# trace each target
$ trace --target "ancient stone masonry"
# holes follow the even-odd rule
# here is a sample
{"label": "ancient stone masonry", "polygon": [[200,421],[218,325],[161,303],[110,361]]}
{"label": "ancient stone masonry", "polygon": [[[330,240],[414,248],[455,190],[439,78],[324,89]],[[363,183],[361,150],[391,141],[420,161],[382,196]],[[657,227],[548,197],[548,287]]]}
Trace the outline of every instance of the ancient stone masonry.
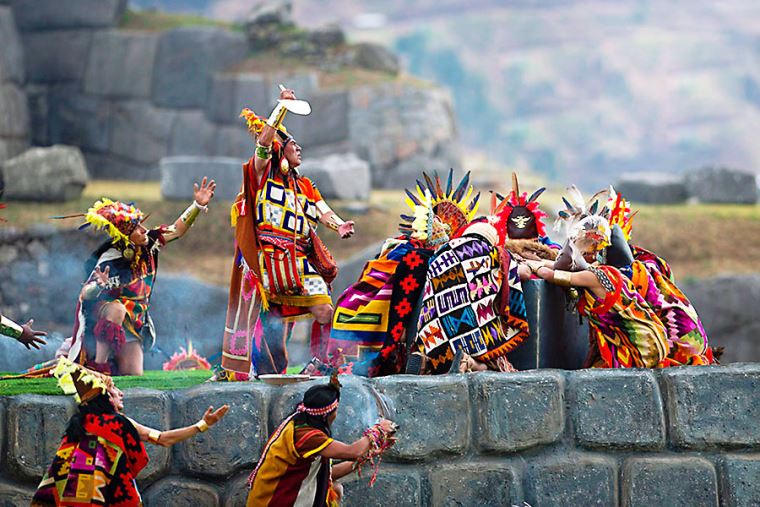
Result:
{"label": "ancient stone masonry", "polygon": [[[581,371],[538,370],[511,374],[487,373],[433,377],[396,376],[371,380],[344,376],[340,411],[334,427],[336,438],[350,441],[360,436],[361,428],[373,422],[380,413],[372,388],[386,398],[400,428],[398,445],[384,458],[375,487],[367,487],[369,471],[346,482],[345,505],[356,506],[404,506],[491,505],[589,505],[612,506],[752,506],[760,497],[760,429],[760,364],[721,367],[674,368],[669,370]],[[231,385],[205,385],[182,391],[127,390],[126,414],[143,423],[162,428],[190,424],[211,404],[230,403],[230,413],[217,427],[170,450],[149,446],[150,464],[138,479],[147,505],[244,506],[246,478],[259,457],[266,438],[295,405],[311,382],[284,387],[248,383]],[[50,459],[73,407],[73,401],[63,397],[24,395],[0,398],[0,497],[27,501]]]}
{"label": "ancient stone masonry", "polygon": [[[411,184],[421,167],[446,169],[460,166],[450,96],[434,87],[398,81],[398,63],[395,55],[372,45],[346,45],[343,33],[335,27],[311,32],[295,27],[283,31],[298,40],[274,42],[284,55],[295,41],[316,51],[305,70],[243,71],[245,60],[263,50],[251,34],[219,27],[189,26],[158,32],[119,29],[127,0],[6,0],[7,7],[0,6],[0,162],[18,154],[32,143],[41,146],[60,144],[77,146],[83,151],[91,178],[158,180],[160,159],[171,156],[232,157],[239,163],[251,156],[254,144],[238,116],[242,107],[250,107],[262,115],[268,115],[279,93],[278,85],[283,82],[312,103],[313,113],[308,117],[289,116],[286,124],[309,154],[357,157],[369,164],[373,184],[402,186]],[[329,55],[336,68],[356,66],[386,74],[388,79],[357,92],[346,86],[321,87],[317,67]],[[263,13],[263,18],[248,20],[254,34],[263,34],[261,23],[272,23],[272,34],[291,22]],[[324,179],[334,179],[333,171],[322,171]],[[238,188],[220,189],[221,193],[234,194]],[[333,48],[343,48],[338,57],[331,54]]]}

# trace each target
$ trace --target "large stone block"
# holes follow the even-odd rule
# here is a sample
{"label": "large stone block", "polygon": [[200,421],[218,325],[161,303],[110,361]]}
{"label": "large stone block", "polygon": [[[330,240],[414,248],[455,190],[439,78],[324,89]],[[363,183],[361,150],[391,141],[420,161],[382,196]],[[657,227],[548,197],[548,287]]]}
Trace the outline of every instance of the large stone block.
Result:
{"label": "large stone block", "polygon": [[27,99],[22,89],[14,83],[7,82],[5,83],[0,83],[0,137],[9,137],[22,139],[26,140],[29,134],[29,117]]}
{"label": "large stone block", "polygon": [[23,84],[25,77],[23,50],[14,19],[13,14],[10,7],[4,7],[0,6],[0,82],[7,81],[11,81],[17,84]]}
{"label": "large stone block", "polygon": [[80,196],[88,180],[88,176],[84,158],[79,148],[69,146],[58,145],[48,148],[32,148],[21,155],[5,162],[3,168],[6,181],[5,197],[10,200],[19,200],[49,202],[57,202],[73,200]]}
{"label": "large stone block", "polygon": [[160,176],[157,163],[151,164],[141,163],[109,154],[105,154],[89,151],[85,151],[84,153],[90,175],[94,178],[124,180],[158,180]]}
{"label": "large stone block", "polygon": [[241,34],[218,28],[204,27],[188,27],[171,30],[161,35],[158,48],[153,76],[153,100],[158,106],[179,108],[194,107],[204,107],[208,98],[213,74],[241,62],[244,58],[247,50],[245,37]]}
{"label": "large stone block", "polygon": [[112,124],[110,151],[121,157],[144,164],[158,164],[159,160],[166,155],[172,127],[176,113],[172,110],[155,108],[147,101],[131,101],[113,105]]}
{"label": "large stone block", "polygon": [[255,142],[243,123],[243,125],[237,126],[222,126],[217,129],[215,144],[214,155],[218,156],[238,158],[248,160],[253,156],[255,148]]}
{"label": "large stone block", "polygon": [[424,481],[417,469],[412,467],[390,467],[383,464],[380,469],[375,484],[370,488],[368,482],[372,472],[368,469],[364,470],[362,479],[354,477],[343,482],[344,488],[344,496],[342,504],[346,507],[385,507],[389,505],[396,507],[421,507],[428,504],[425,500]]}
{"label": "large stone block", "polygon": [[467,506],[475,506],[492,507],[511,505],[517,503],[519,488],[519,477],[514,467],[501,463],[489,463],[476,462],[472,463],[459,463],[437,466],[431,470],[430,476],[431,496],[431,505],[443,507]]}
{"label": "large stone block", "polygon": [[527,501],[532,506],[566,506],[577,505],[590,506],[594,505],[605,506],[618,505],[618,492],[616,464],[614,459],[599,456],[577,455],[569,455],[531,462],[526,479]]}
{"label": "large stone block", "polygon": [[[124,396],[125,414],[142,425],[162,431],[171,429],[170,424],[171,400],[167,392],[148,389],[127,389]],[[145,468],[139,473],[138,480],[141,485],[148,484],[164,476],[168,472],[171,450],[167,448],[146,443],[145,446],[150,460]]]}
{"label": "large stone block", "polygon": [[348,110],[349,106],[348,93],[344,91],[322,91],[302,96],[310,102],[312,109],[311,115],[301,116],[293,114],[288,115],[286,122],[288,130],[302,147],[307,148],[320,145],[339,142],[349,138],[349,125]]}
{"label": "large stone block", "polygon": [[[62,30],[58,31],[30,32],[22,32],[27,79],[33,83],[79,82],[83,79],[91,45],[93,34],[92,30]],[[31,4],[35,0],[30,0]]]}
{"label": "large stone block", "polygon": [[[356,376],[340,376],[339,380],[343,386],[341,390],[341,398],[336,420],[332,425],[333,437],[346,443],[351,443],[361,437],[363,430],[376,422],[380,414],[377,398],[371,392],[372,387],[364,378]],[[325,378],[319,380],[304,382],[293,385],[277,388],[277,398],[272,405],[270,421],[270,427],[274,429],[279,425],[284,418],[293,413],[298,403],[302,401],[304,392],[311,387],[320,383],[324,383],[329,380]]]}
{"label": "large stone block", "polygon": [[227,481],[223,493],[223,502],[221,505],[224,507],[246,507],[246,504],[249,491],[247,482],[250,475],[250,471],[246,471]]}
{"label": "large stone block", "polygon": [[173,426],[185,426],[193,424],[199,420],[210,405],[216,408],[228,403],[230,409],[225,418],[206,432],[175,446],[175,455],[176,463],[183,471],[205,477],[224,477],[242,469],[251,469],[258,461],[262,449],[269,435],[267,424],[268,402],[271,391],[270,386],[245,383],[238,385],[203,385],[187,391],[179,402],[176,414],[172,421]]}
{"label": "large stone block", "polygon": [[36,146],[47,146],[51,144],[49,140],[49,114],[50,110],[49,103],[49,89],[48,85],[38,85],[30,84],[25,87],[28,109],[29,118],[31,143]]}
{"label": "large stone block", "polygon": [[757,180],[755,174],[722,167],[706,167],[686,174],[686,182],[690,195],[705,203],[728,203],[753,204],[757,202],[758,196]]}
{"label": "large stone block", "polygon": [[20,30],[25,31],[88,27],[107,27],[116,25],[125,11],[128,0],[13,0],[12,4],[16,22]]}
{"label": "large stone block", "polygon": [[682,202],[687,199],[688,195],[683,176],[661,173],[644,173],[627,173],[621,175],[615,185],[616,190],[635,203],[669,204]]}
{"label": "large stone block", "polygon": [[119,30],[95,32],[84,81],[84,89],[87,93],[115,98],[141,98],[146,99],[150,96],[155,58],[158,42],[157,34],[138,32],[130,32]]}
{"label": "large stone block", "polygon": [[193,183],[200,183],[204,176],[215,180],[217,186],[215,194],[216,199],[232,201],[239,192],[241,185],[243,160],[239,159],[223,157],[202,157],[182,156],[162,158],[160,163],[161,181],[161,193],[164,198],[176,200],[187,200],[193,198]]}
{"label": "large stone block", "polygon": [[673,368],[661,372],[664,382],[669,423],[669,435],[672,444],[681,447],[700,449],[717,447],[732,448],[760,447],[760,427],[757,423],[760,418],[760,365],[741,366],[686,368]]}
{"label": "large stone block", "polygon": [[0,507],[16,507],[24,505],[29,505],[36,490],[31,487],[25,487],[14,482],[7,482],[0,479]]}
{"label": "large stone block", "polygon": [[490,372],[474,374],[471,378],[471,387],[474,417],[473,432],[476,444],[480,450],[490,453],[506,453],[554,442],[560,438],[564,429],[564,403],[563,399],[564,379],[560,373],[553,371],[539,371],[526,373],[508,374]]}
{"label": "large stone block", "polygon": [[395,412],[395,420],[400,426],[398,434],[398,443],[387,453],[387,459],[397,461],[411,461],[430,460],[442,455],[463,454],[468,447],[470,428],[470,398],[465,375],[458,375],[427,377],[399,375],[372,380],[377,389],[388,397]]}
{"label": "large stone block", "polygon": [[647,449],[655,449],[665,447],[665,422],[663,406],[657,381],[653,373],[648,370],[586,370],[568,374],[569,388],[568,392],[576,441],[583,446],[592,448]]}
{"label": "large stone block", "polygon": [[650,507],[656,505],[672,507],[718,507],[717,479],[715,469],[709,461],[701,458],[690,458],[669,457],[667,458],[629,458],[624,465],[622,475],[622,506],[627,507]]}
{"label": "large stone block", "polygon": [[[28,149],[29,145],[26,140],[14,139],[4,139],[0,138],[0,163],[19,155]],[[2,173],[0,170],[0,176]]]}
{"label": "large stone block", "polygon": [[110,138],[112,105],[108,102],[99,97],[79,93],[72,85],[51,90],[47,97],[49,113],[46,119],[48,142],[52,144],[64,144],[76,146],[85,149],[103,152],[108,151]]}
{"label": "large stone block", "polygon": [[69,397],[57,397],[33,395],[20,395],[9,398],[6,408],[7,432],[7,465],[18,477],[30,480],[39,480],[49,466],[58,447],[69,420],[75,409],[74,401]]}
{"label": "large stone block", "polygon": [[215,154],[218,126],[208,121],[202,111],[178,111],[175,116],[174,124],[171,131],[168,152],[168,156],[186,156],[190,155],[201,156],[210,156]]}
{"label": "large stone block", "polygon": [[153,484],[142,494],[145,507],[162,507],[166,506],[179,507],[215,507],[220,505],[220,498],[218,489],[213,485],[180,477],[171,476],[160,480]]}
{"label": "large stone block", "polygon": [[360,200],[367,200],[370,194],[371,182],[370,166],[367,162],[359,158],[353,152],[343,154],[335,154],[322,158],[307,158],[299,168],[299,172],[307,176],[315,182],[323,197],[327,199]]}
{"label": "large stone block", "polygon": [[749,455],[726,455],[721,460],[721,505],[725,507],[748,507],[757,506],[760,501],[760,454],[751,454]]}
{"label": "large stone block", "polygon": [[264,116],[268,115],[278,95],[270,95],[270,84],[268,79],[265,75],[253,73],[236,74],[224,73],[218,73],[213,78],[209,99],[206,105],[206,113],[209,119],[219,123],[239,125],[244,125],[243,121],[239,116],[242,109],[246,107],[253,109],[259,115]]}

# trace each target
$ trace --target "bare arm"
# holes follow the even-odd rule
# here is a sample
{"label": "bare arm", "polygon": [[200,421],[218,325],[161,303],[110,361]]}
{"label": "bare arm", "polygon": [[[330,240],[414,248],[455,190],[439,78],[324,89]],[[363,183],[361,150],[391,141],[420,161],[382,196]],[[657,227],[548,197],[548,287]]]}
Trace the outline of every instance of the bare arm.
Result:
{"label": "bare arm", "polygon": [[549,282],[556,283],[555,279],[559,278],[558,273],[564,274],[566,280],[569,273],[569,284],[573,286],[588,288],[599,298],[604,298],[606,295],[606,291],[602,286],[595,274],[587,270],[575,272],[559,271],[542,265],[541,267],[534,271],[537,276]]}
{"label": "bare arm", "polygon": [[344,239],[351,237],[354,233],[354,221],[343,221],[327,204],[324,200],[320,200],[316,204],[317,211],[319,212],[319,221],[326,226],[336,232]]}
{"label": "bare arm", "polygon": [[214,411],[213,407],[209,407],[199,422],[193,425],[189,426],[161,432],[157,430],[142,425],[130,419],[137,430],[142,441],[152,443],[164,447],[170,447],[194,436],[215,424],[227,413],[229,406],[225,405]]}
{"label": "bare arm", "polygon": [[351,444],[346,444],[339,441],[333,441],[323,450],[319,454],[324,457],[338,459],[355,460],[364,455],[369,448],[370,444],[368,437],[363,437]]}
{"label": "bare arm", "polygon": [[355,461],[344,461],[333,466],[331,476],[333,480],[337,480],[348,475],[354,471],[354,467]]}

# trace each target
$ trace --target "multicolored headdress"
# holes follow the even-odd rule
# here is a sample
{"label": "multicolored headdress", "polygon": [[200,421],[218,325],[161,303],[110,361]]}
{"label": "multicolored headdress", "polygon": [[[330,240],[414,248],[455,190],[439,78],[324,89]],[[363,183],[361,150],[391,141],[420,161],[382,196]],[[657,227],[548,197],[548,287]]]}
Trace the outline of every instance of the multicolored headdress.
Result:
{"label": "multicolored headdress", "polygon": [[568,234],[571,228],[581,220],[589,215],[600,214],[607,216],[604,209],[599,211],[599,200],[608,197],[610,190],[609,188],[598,191],[589,199],[585,200],[582,193],[575,184],[567,188],[567,197],[561,197],[566,209],[558,210],[558,218],[556,219],[553,227],[555,231],[559,231],[564,226]]}
{"label": "multicolored headdress", "polygon": [[115,245],[121,243],[126,247],[130,244],[129,236],[147,217],[132,203],[125,203],[113,201],[105,197],[95,203],[87,212],[63,216],[51,217],[55,219],[63,219],[83,217],[86,222],[78,228],[81,230],[93,225],[97,230],[103,230],[111,237]]}
{"label": "multicolored headdress", "polygon": [[[516,173],[512,172],[512,189],[506,199],[498,194],[492,194],[492,215],[498,218],[496,225],[502,244],[505,239],[536,239],[547,235],[543,219],[548,215],[540,209],[537,198],[546,190],[543,186],[528,196],[527,192],[520,193],[519,185]],[[502,199],[497,206],[494,202],[496,198]]]}
{"label": "multicolored headdress", "polygon": [[420,200],[422,204],[413,206],[413,216],[403,214],[399,215],[404,222],[399,224],[399,229],[403,236],[423,242],[427,246],[431,248],[435,248],[447,242],[450,238],[450,227],[441,220],[435,213],[432,202],[432,197],[428,189],[425,189],[425,194]]}
{"label": "multicolored headdress", "polygon": [[426,201],[430,203],[436,217],[449,228],[449,235],[453,236],[463,226],[470,222],[477,212],[480,193],[473,195],[474,188],[470,184],[470,172],[467,172],[457,186],[453,186],[453,169],[449,170],[445,192],[440,178],[436,171],[432,178],[423,172],[424,184],[418,180],[414,193],[406,188],[406,203],[413,211],[418,206],[427,207]]}
{"label": "multicolored headdress", "polygon": [[193,349],[192,342],[188,341],[188,348],[180,347],[180,352],[175,352],[168,361],[163,363],[162,368],[165,371],[177,371],[200,370],[210,370],[211,366],[208,360],[200,355]]}
{"label": "multicolored headdress", "polygon": [[78,404],[84,404],[101,394],[105,394],[113,385],[111,377],[102,374],[88,369],[78,364],[74,363],[65,357],[61,357],[52,372],[53,376],[58,380],[58,385],[65,394],[73,395]]}
{"label": "multicolored headdress", "polygon": [[616,192],[611,185],[609,188],[609,199],[605,209],[602,213],[607,216],[610,226],[618,225],[623,233],[626,241],[630,241],[632,233],[632,220],[639,211],[631,212],[630,203],[624,199],[622,195]]}
{"label": "multicolored headdress", "polygon": [[328,384],[314,386],[308,389],[304,395],[303,402],[298,405],[297,412],[315,416],[323,416],[329,414],[338,408],[340,397],[340,388],[342,387],[337,377],[338,373],[336,368],[332,373]]}
{"label": "multicolored headdress", "polygon": [[[254,111],[249,108],[245,108],[240,112],[240,117],[245,118],[249,133],[256,138],[261,132],[264,126],[267,122],[267,118],[260,117],[254,113]],[[272,147],[274,151],[279,152],[292,138],[284,125],[280,125],[277,131],[278,135],[273,140]]]}

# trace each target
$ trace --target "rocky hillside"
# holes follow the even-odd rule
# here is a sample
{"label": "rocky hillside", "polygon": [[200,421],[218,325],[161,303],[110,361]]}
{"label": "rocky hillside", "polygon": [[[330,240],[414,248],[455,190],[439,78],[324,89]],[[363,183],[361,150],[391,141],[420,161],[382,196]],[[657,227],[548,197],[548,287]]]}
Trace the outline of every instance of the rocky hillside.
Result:
{"label": "rocky hillside", "polygon": [[293,21],[289,5],[263,9],[235,26],[194,18],[168,16],[159,12],[128,12],[128,0],[0,0],[0,163],[31,145],[44,146],[63,144],[81,147],[91,176],[112,179],[159,179],[161,158],[173,156],[218,156],[248,159],[254,146],[238,114],[244,106],[268,116],[279,93],[277,85],[283,82],[312,103],[313,113],[308,117],[289,116],[286,123],[306,151],[306,158],[335,153],[358,157],[369,164],[373,185],[396,187],[411,183],[421,168],[446,168],[460,165],[452,103],[448,93],[425,82],[400,75],[396,55],[374,44],[348,44],[340,27],[306,31]]}
{"label": "rocky hillside", "polygon": [[[620,171],[685,171],[706,164],[724,164],[760,174],[760,145],[754,141],[760,122],[760,46],[757,35],[760,4],[754,0],[696,1],[636,0],[625,2],[578,0],[537,2],[524,0],[469,2],[462,0],[418,0],[414,2],[365,0],[294,0],[297,19],[314,27],[337,19],[356,39],[381,40],[400,51],[410,72],[448,86],[453,94],[462,137],[471,145],[483,148],[510,165],[534,168],[562,182],[581,180],[587,183],[607,182]],[[240,18],[251,4],[244,0],[195,0],[194,8],[228,19]],[[167,3],[171,0],[139,0],[145,4]]]}

